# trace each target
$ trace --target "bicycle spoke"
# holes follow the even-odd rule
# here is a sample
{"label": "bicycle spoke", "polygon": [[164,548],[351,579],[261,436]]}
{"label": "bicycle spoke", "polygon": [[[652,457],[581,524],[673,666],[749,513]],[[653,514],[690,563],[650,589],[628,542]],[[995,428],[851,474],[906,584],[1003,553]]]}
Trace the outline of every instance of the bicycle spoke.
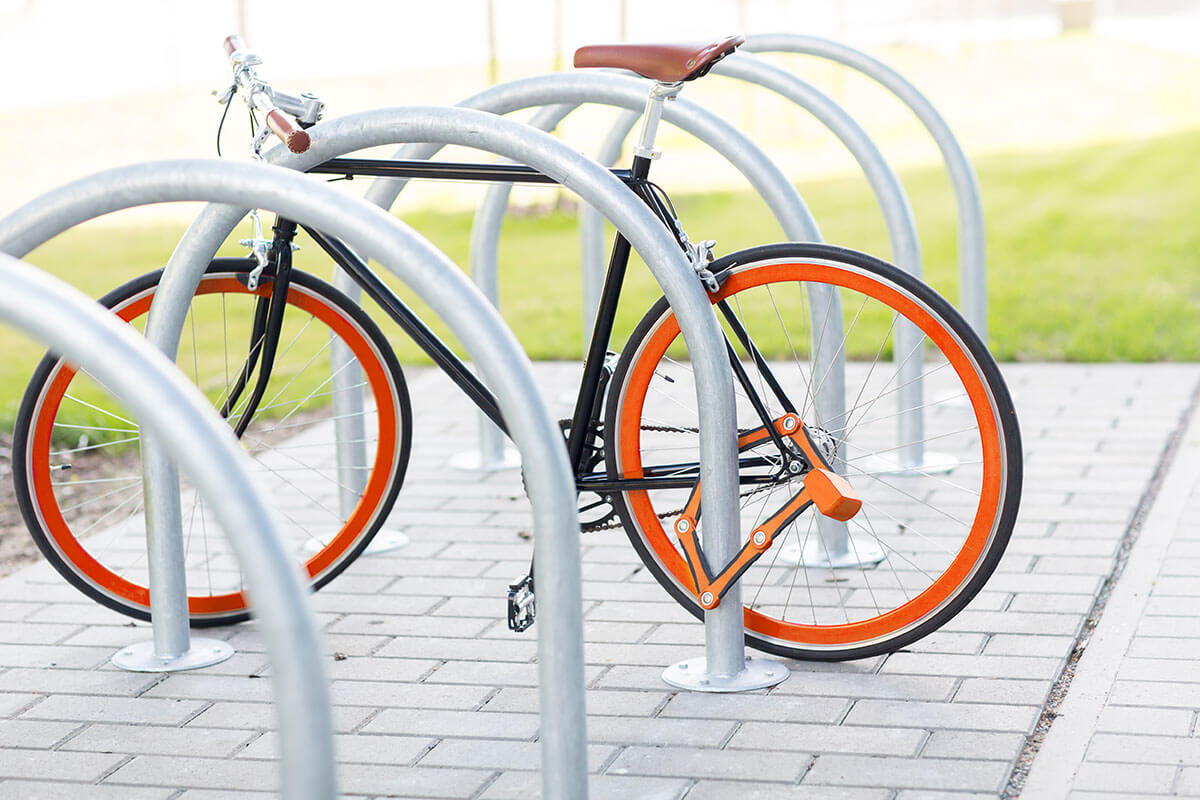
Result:
{"label": "bicycle spoke", "polygon": [[[747,349],[747,359],[751,368],[747,370],[747,375],[751,374],[752,368],[753,374],[757,376],[759,399],[763,406],[768,409],[768,419],[774,419],[778,414],[769,413],[770,405],[773,394],[768,393],[764,376],[760,367],[755,361],[752,353]],[[746,328],[742,313],[740,299],[735,295],[735,305],[737,309],[735,316],[742,328]],[[769,420],[763,420],[765,424]]]}
{"label": "bicycle spoke", "polygon": [[[880,545],[893,553],[898,557],[904,561],[915,570],[919,572],[931,583],[936,580],[936,576],[926,571],[906,556],[901,551],[882,539],[875,539]],[[860,523],[855,523],[863,532],[871,533],[871,531]],[[852,518],[851,522],[855,522]]]}
{"label": "bicycle spoke", "polygon": [[780,328],[786,340],[799,374],[804,384],[804,388],[807,396],[812,397],[813,395],[810,382],[805,374],[804,370],[782,317],[773,292],[769,285],[765,287]]}
{"label": "bicycle spoke", "polygon": [[834,366],[838,364],[840,359],[844,358],[846,354],[846,347],[848,340],[861,316],[862,312],[866,305],[867,299],[865,295],[849,327],[844,333],[841,341],[835,351],[833,356],[813,391],[814,399],[820,396],[820,392]]}
{"label": "bicycle spoke", "polygon": [[[787,610],[790,606],[795,587],[795,579],[802,571],[805,578],[804,582],[809,598],[809,605],[812,615],[814,625],[819,624],[817,613],[818,606],[813,595],[812,582],[809,576],[807,563],[801,558],[799,569],[792,570],[792,577],[784,607],[783,619],[787,619]],[[809,515],[807,529],[803,540],[799,542],[799,552],[802,556],[807,549],[815,523],[815,515]],[[797,531],[797,538],[799,541],[799,535]]]}
{"label": "bicycle spoke", "polygon": [[[324,478],[330,483],[340,489],[348,491],[354,491],[337,480],[324,474],[324,471],[300,461],[284,450],[287,448],[271,448],[272,453],[278,453],[298,465],[290,470],[286,468],[279,469],[262,464],[266,472],[280,475],[281,479],[288,480],[282,477],[282,473],[288,471],[306,471]],[[329,513],[335,520],[339,515],[309,496],[304,495]],[[287,482],[299,491],[292,481]]]}
{"label": "bicycle spoke", "polygon": [[[814,444],[834,454],[830,464],[848,479],[863,505],[846,524],[823,517],[813,505],[775,533],[772,554],[757,558],[743,574],[748,639],[783,655],[822,658],[885,652],[891,641],[926,634],[944,618],[935,616],[953,594],[977,592],[984,568],[963,579],[947,571],[965,552],[978,561],[993,545],[980,539],[980,520],[993,520],[1000,507],[985,491],[997,469],[982,428],[992,417],[957,410],[965,397],[976,405],[988,378],[954,366],[979,363],[976,352],[965,362],[954,353],[969,332],[956,317],[944,317],[919,294],[911,304],[893,300],[912,290],[907,278],[880,277],[864,267],[848,270],[845,284],[824,279],[839,274],[838,254],[820,245],[796,245],[796,251],[822,251],[815,263],[770,255],[758,266],[748,256],[724,276],[719,319],[746,372],[737,386],[758,395],[772,419],[783,397],[795,397]],[[674,472],[696,461],[699,443],[694,413],[695,376],[686,369],[675,370],[662,337],[631,342],[616,374],[609,401],[642,396],[643,403],[610,412],[607,440],[618,449],[614,469],[625,466],[625,442],[638,442],[629,462]],[[666,584],[686,585],[686,564],[665,512],[683,506],[683,491],[651,488],[638,491],[648,502],[622,508],[630,523],[630,535],[642,541],[653,575]],[[800,479],[770,481],[796,453],[779,453],[764,444],[739,453],[741,542],[801,489]],[[952,452],[954,475],[941,475],[940,457],[905,471],[891,466],[889,453],[929,442]],[[758,413],[740,392],[735,409],[739,434],[762,426]],[[923,432],[904,436],[899,422],[911,413],[923,416]],[[901,325],[915,325],[916,336],[895,345]],[[661,331],[659,318],[646,318],[639,331]],[[665,366],[671,370],[672,383],[650,378]],[[930,321],[956,336],[932,338]],[[801,553],[794,567],[784,561],[783,548]],[[926,399],[904,393],[921,380]],[[816,399],[830,419],[816,419]],[[923,316],[907,316],[914,304]]]}
{"label": "bicycle spoke", "polygon": [[[279,389],[273,397],[268,400],[265,407],[270,408],[275,402],[315,360],[323,354],[333,340],[329,339],[325,348],[324,347],[316,353],[293,375],[291,379]],[[287,354],[303,332],[307,330],[315,318],[310,315],[308,320],[283,351],[276,353],[275,360],[280,362]],[[264,407],[259,407],[257,414],[262,411]]]}
{"label": "bicycle spoke", "polygon": [[92,431],[114,432],[127,433],[138,433],[138,428],[124,428],[106,427],[91,425],[74,424],[59,422],[55,422],[54,426],[55,430],[66,428],[67,429],[72,429]]}
{"label": "bicycle spoke", "polygon": [[119,482],[130,483],[140,481],[141,475],[124,475],[115,477],[88,479],[75,479],[64,481],[57,481],[51,480],[50,485],[54,487],[67,487]]}
{"label": "bicycle spoke", "polygon": [[[822,326],[816,336],[816,340],[810,348],[810,371],[815,381],[815,368],[816,360],[821,352],[825,332],[827,328],[833,305],[833,299],[838,295],[831,289],[827,292],[828,298],[822,321]],[[815,411],[819,387],[813,387],[809,396],[812,410]],[[809,405],[806,401],[801,414],[802,418],[807,418],[810,411]]]}
{"label": "bicycle spoke", "polygon": [[[960,399],[967,397],[966,393],[961,393],[945,397],[878,417],[860,421],[856,426],[871,425],[897,418],[909,413],[914,413],[928,409],[951,404]],[[841,428],[832,428],[826,429],[833,434],[846,432],[846,427]]]}
{"label": "bicycle spoke", "polygon": [[[322,417],[322,422],[328,422],[340,419],[364,417],[371,416],[375,414],[374,410],[366,410],[362,412],[352,412],[344,414],[331,414]],[[276,424],[271,428],[271,432],[276,432],[282,430],[311,427],[313,423],[304,421],[285,424]],[[354,388],[365,385],[366,384],[357,384]]]}
{"label": "bicycle spoke", "polygon": [[[852,435],[855,429],[874,405],[882,398],[894,394],[911,385],[923,381],[931,375],[948,366],[950,362],[944,362],[934,368],[926,371],[921,375],[890,390],[876,395],[866,407],[858,422],[853,423],[846,428],[846,437]],[[885,386],[889,385],[901,373],[903,365],[918,351],[920,344],[912,350],[901,364],[897,366],[896,371]],[[847,419],[853,411],[858,409],[854,408],[847,411]]]}
{"label": "bicycle spoke", "polygon": [[118,420],[137,429],[137,423],[120,416],[108,410],[96,406],[68,393],[64,395],[64,399],[73,401],[78,404],[94,410]]}
{"label": "bicycle spoke", "polygon": [[863,512],[861,515],[873,539],[884,551],[884,559],[891,571],[898,587],[904,596],[906,603],[912,599],[908,593],[907,588],[891,558],[891,551],[886,548],[885,544],[877,532],[868,512]]}
{"label": "bicycle spoke", "polygon": [[854,409],[858,408],[865,390],[879,362],[888,342],[892,337],[899,315],[894,312],[891,316],[891,322],[887,332],[881,341],[865,377],[860,386],[858,394],[849,409],[845,411],[846,424],[835,432],[844,432],[848,426],[851,413]]}
{"label": "bicycle spoke", "polygon": [[[142,494],[139,486],[137,492],[93,521],[78,533],[79,537],[85,536],[116,512],[125,507],[131,502],[142,500]],[[126,519],[130,518],[141,509],[140,501],[133,511]]]}
{"label": "bicycle spoke", "polygon": [[[370,321],[331,288],[297,271],[273,362],[260,364],[263,335],[251,336],[249,328],[259,296],[245,290],[247,272],[239,267],[228,273],[210,270],[201,281],[186,318],[178,363],[188,377],[221,407],[232,406],[226,422],[234,425],[248,412],[261,366],[272,373],[242,444],[252,457],[251,478],[275,500],[288,546],[298,561],[314,564],[312,580],[324,582],[341,570],[383,520],[395,496],[394,486],[407,457],[407,396],[384,339]],[[145,599],[148,576],[142,482],[137,460],[138,423],[124,417],[117,406],[81,399],[103,388],[83,370],[75,370],[70,385],[45,388],[51,395],[27,426],[48,425],[57,437],[78,437],[78,443],[51,451],[43,443],[41,457],[62,460],[34,477],[48,488],[55,507],[42,516],[55,521],[52,535],[79,547],[64,546],[57,569],[101,590],[106,605],[140,616],[148,611]],[[225,536],[215,528],[212,502],[184,483],[180,488],[186,580],[191,611],[211,622],[236,621],[247,614],[234,595],[243,585],[242,573]],[[364,397],[361,432],[339,441],[332,426],[350,414],[335,414],[330,404],[335,376],[327,367],[329,347],[336,338],[355,356],[342,369],[374,353],[376,360],[350,381]],[[349,523],[338,511],[346,474],[360,475],[376,506],[357,505]],[[362,448],[367,459],[336,469],[338,446]],[[143,277],[118,304],[141,301],[150,294]],[[395,435],[396,449],[378,447],[384,425]],[[98,417],[95,426],[69,417],[68,413]],[[132,321],[143,330],[144,313]],[[115,437],[112,441],[90,441],[102,436]],[[252,338],[245,352],[234,351]]]}
{"label": "bicycle spoke", "polygon": [[[916,467],[905,467],[902,472],[906,476],[918,476],[926,478],[958,491],[979,499],[983,495],[979,490],[957,484],[936,474],[932,474]],[[876,472],[865,471],[855,466],[856,474],[865,477],[874,478],[880,476],[897,474],[896,470],[883,470]],[[956,466],[960,464],[955,462]]]}
{"label": "bicycle spoke", "polygon": [[227,312],[226,295],[221,293],[221,314],[222,324],[221,328],[223,349],[222,349],[224,369],[224,382],[225,390],[227,393],[231,384],[229,366],[229,353]]}
{"label": "bicycle spoke", "polygon": [[862,453],[850,459],[844,459],[848,462],[858,461],[867,458],[899,450],[915,445],[961,435],[978,429],[970,427],[926,437],[920,440],[915,440],[890,447],[875,450]]}
{"label": "bicycle spoke", "polygon": [[[62,512],[69,512],[102,502],[106,499],[114,495],[120,494],[127,491],[135,486],[140,489],[141,476],[126,479],[125,485],[109,491],[76,504],[61,507]],[[78,485],[82,482],[68,483],[67,482],[51,484],[56,487],[69,487],[74,485]],[[102,482],[99,480],[88,482],[91,483],[97,483]]]}
{"label": "bicycle spoke", "polygon": [[93,445],[87,445],[64,450],[58,450],[50,451],[49,455],[52,457],[58,457],[92,451],[137,441],[141,438],[137,436],[133,436],[108,442],[103,442]]}

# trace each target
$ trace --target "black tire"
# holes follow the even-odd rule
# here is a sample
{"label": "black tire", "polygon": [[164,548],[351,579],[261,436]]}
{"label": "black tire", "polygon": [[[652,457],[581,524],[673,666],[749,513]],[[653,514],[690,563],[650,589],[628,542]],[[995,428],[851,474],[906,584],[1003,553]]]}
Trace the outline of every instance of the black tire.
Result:
{"label": "black tire", "polygon": [[[1003,554],[1018,511],[1022,477],[1020,436],[1013,405],[998,368],[983,343],[953,307],[922,282],[883,261],[858,252],[821,244],[787,243],[750,249],[721,258],[711,266],[722,286],[712,301],[722,298],[769,362],[783,354],[786,362],[768,366],[798,410],[834,373],[827,367],[805,370],[800,351],[829,350],[821,341],[831,324],[786,333],[785,319],[806,325],[813,311],[808,286],[846,300],[841,351],[850,353],[844,396],[855,399],[849,411],[826,431],[842,472],[864,499],[863,510],[850,522],[847,553],[855,567],[833,568],[835,533],[813,536],[815,506],[779,530],[771,548],[742,576],[748,645],[767,652],[798,659],[847,660],[891,652],[933,632],[961,610],[982,588]],[[679,409],[695,400],[695,388],[668,304],[660,299],[642,319],[622,352],[606,398],[607,469],[612,477],[638,478],[653,464],[695,464],[697,418]],[[703,613],[679,546],[663,521],[680,512],[687,489],[616,493],[615,506],[632,543],[653,575],[681,605],[700,619]],[[919,360],[927,399],[949,387],[960,396],[925,403],[923,423],[938,448],[949,447],[958,466],[944,476],[937,472],[953,460],[904,468],[886,458],[887,451],[916,452],[890,435],[912,389],[893,378],[881,386],[882,357],[903,328],[901,318],[917,323],[902,369]],[[757,455],[759,484],[750,484],[752,467],[742,467],[742,538],[799,492],[798,478],[779,470],[779,451],[769,441],[741,455]],[[758,395],[768,399],[771,419],[786,410],[740,344],[737,349]],[[762,425],[748,401],[738,400],[738,428],[745,431]],[[780,553],[794,534],[800,556],[796,567],[779,566]],[[881,338],[864,351],[858,339],[887,326]],[[862,565],[872,543],[884,555],[878,565]],[[864,355],[875,360],[867,367],[852,360]],[[868,389],[880,392],[872,402],[862,401]],[[813,425],[806,407],[800,416]],[[928,366],[929,355],[943,360]]]}
{"label": "black tire", "polygon": [[[261,489],[278,513],[289,549],[306,567],[313,590],[327,584],[359,556],[386,520],[403,481],[411,449],[411,406],[403,373],[387,340],[364,310],[327,282],[294,269],[277,353],[268,387],[241,441],[257,466]],[[36,368],[18,411],[13,442],[13,471],[21,513],[39,549],[67,580],[101,604],[135,618],[149,620],[144,547],[128,529],[143,528],[136,421],[95,383],[51,353]],[[273,287],[268,277],[253,294],[247,287],[247,259],[217,259],[208,267],[189,312],[177,363],[218,408],[245,359],[254,304]],[[206,507],[184,480],[182,504],[188,576],[190,621],[193,627],[224,625],[249,618],[238,567]],[[330,465],[333,420],[328,352],[334,336],[353,351],[370,404],[363,416],[363,461],[339,472]],[[144,330],[145,311],[161,277],[161,270],[138,277],[107,294],[99,302]],[[355,495],[343,479],[360,484]],[[230,415],[234,420],[244,407],[238,403]],[[68,437],[74,446],[59,446]]]}

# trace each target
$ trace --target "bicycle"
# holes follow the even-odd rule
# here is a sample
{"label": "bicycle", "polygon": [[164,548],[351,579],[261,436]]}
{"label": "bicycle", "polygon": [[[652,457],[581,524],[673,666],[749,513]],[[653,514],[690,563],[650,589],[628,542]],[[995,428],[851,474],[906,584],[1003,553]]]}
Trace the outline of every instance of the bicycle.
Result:
{"label": "bicycle", "polygon": [[[753,248],[715,258],[712,242],[690,241],[666,193],[649,179],[661,105],[742,43],[732,37],[703,45],[596,46],[577,50],[575,66],[627,68],[654,81],[631,168],[612,170],[671,231],[707,289],[725,333],[737,392],[743,548],[729,565],[708,565],[695,533],[701,520],[694,384],[677,324],[665,299],[653,304],[619,353],[608,349],[631,247],[619,233],[614,243],[574,411],[561,425],[577,485],[584,531],[621,526],[651,573],[686,610],[701,617],[737,579],[744,583],[746,639],[753,647],[793,658],[849,659],[895,650],[939,628],[979,592],[1003,553],[1018,511],[1021,481],[1020,437],[1011,399],[989,351],[949,303],[915,278],[872,256],[829,245],[792,242]],[[185,331],[181,360],[257,457],[275,498],[317,508],[323,520],[311,529],[295,517],[296,551],[318,589],[358,557],[388,514],[403,481],[411,444],[411,412],[402,370],[376,323],[340,291],[291,265],[296,224],[279,218],[269,241],[256,232],[247,259],[214,259],[200,285]],[[129,520],[135,520],[141,473],[112,477],[80,455],[132,444],[137,425],[124,414],[67,392],[84,378],[52,354],[38,368],[20,409],[13,447],[21,510],[41,550],[67,579],[105,605],[138,618],[149,614],[139,559],[108,553],[105,534],[89,536],[81,515],[89,500],[125,493]],[[489,391],[454,353],[344,243],[306,227],[305,231],[502,431],[505,423]],[[193,625],[226,624],[247,617],[238,579],[208,541],[204,508],[193,501],[188,537],[189,600]],[[550,178],[520,165],[334,158],[309,171],[327,175],[554,183]],[[253,73],[258,58],[229,40],[237,90],[289,146],[307,146],[297,131],[318,121],[322,107],[316,98],[279,93]],[[850,545],[873,543],[884,553],[879,563],[846,567],[780,564],[781,541],[824,547],[826,519],[851,527]],[[892,467],[880,458],[914,443],[896,441],[895,417],[917,409],[924,414],[926,436],[954,454],[955,471]],[[354,356],[331,370],[369,395],[364,415],[339,420],[329,404],[331,335]],[[114,290],[100,301],[134,324],[144,316],[160,274],[151,273]],[[844,412],[840,419],[817,419],[817,401],[838,359],[847,358]],[[534,621],[532,574],[509,587],[509,625],[519,631]],[[919,409],[901,407],[900,369],[923,361],[920,378],[934,399]],[[367,443],[369,463],[338,467],[337,442]],[[882,365],[898,346],[901,329],[917,333],[893,371]],[[81,431],[88,441],[55,451],[53,442]],[[90,423],[62,408],[68,400],[99,417]],[[224,353],[211,354],[205,342],[222,344]],[[839,342],[823,337],[840,326]],[[296,129],[279,109],[300,120]],[[280,442],[280,430],[299,433]]]}

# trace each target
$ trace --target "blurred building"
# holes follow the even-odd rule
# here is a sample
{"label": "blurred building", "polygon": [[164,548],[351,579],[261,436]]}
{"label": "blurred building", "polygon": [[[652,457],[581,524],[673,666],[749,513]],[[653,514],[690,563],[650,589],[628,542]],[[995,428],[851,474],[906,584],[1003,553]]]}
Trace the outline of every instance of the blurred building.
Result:
{"label": "blurred building", "polygon": [[[418,76],[440,67],[477,67],[481,82],[515,64],[533,64],[536,72],[569,65],[571,51],[580,44],[608,40],[685,40],[741,31],[790,31],[837,37],[858,45],[910,44],[953,49],[971,41],[1056,36],[1065,20],[1081,20],[1105,32],[1182,48],[1200,49],[1200,0],[672,0],[636,3],[625,0],[595,0],[585,4],[554,0],[445,0],[435,3],[342,0],[333,6],[314,0],[212,0],[200,3],[171,0],[9,0],[0,3],[0,69],[7,79],[0,110],[116,96],[152,93],[183,86],[211,86],[224,67],[218,42],[229,33],[240,29],[255,47],[270,55],[270,75],[277,80],[402,73]],[[1192,24],[1176,24],[1184,16]]]}

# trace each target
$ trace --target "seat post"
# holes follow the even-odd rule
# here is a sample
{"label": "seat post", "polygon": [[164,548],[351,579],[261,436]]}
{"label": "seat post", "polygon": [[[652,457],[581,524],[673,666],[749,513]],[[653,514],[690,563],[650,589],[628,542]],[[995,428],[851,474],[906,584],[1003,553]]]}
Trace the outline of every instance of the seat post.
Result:
{"label": "seat post", "polygon": [[648,96],[638,141],[634,148],[634,156],[645,159],[657,159],[661,154],[661,150],[654,147],[658,126],[662,115],[664,101],[675,99],[682,87],[682,82],[666,82],[656,81],[651,88]]}

